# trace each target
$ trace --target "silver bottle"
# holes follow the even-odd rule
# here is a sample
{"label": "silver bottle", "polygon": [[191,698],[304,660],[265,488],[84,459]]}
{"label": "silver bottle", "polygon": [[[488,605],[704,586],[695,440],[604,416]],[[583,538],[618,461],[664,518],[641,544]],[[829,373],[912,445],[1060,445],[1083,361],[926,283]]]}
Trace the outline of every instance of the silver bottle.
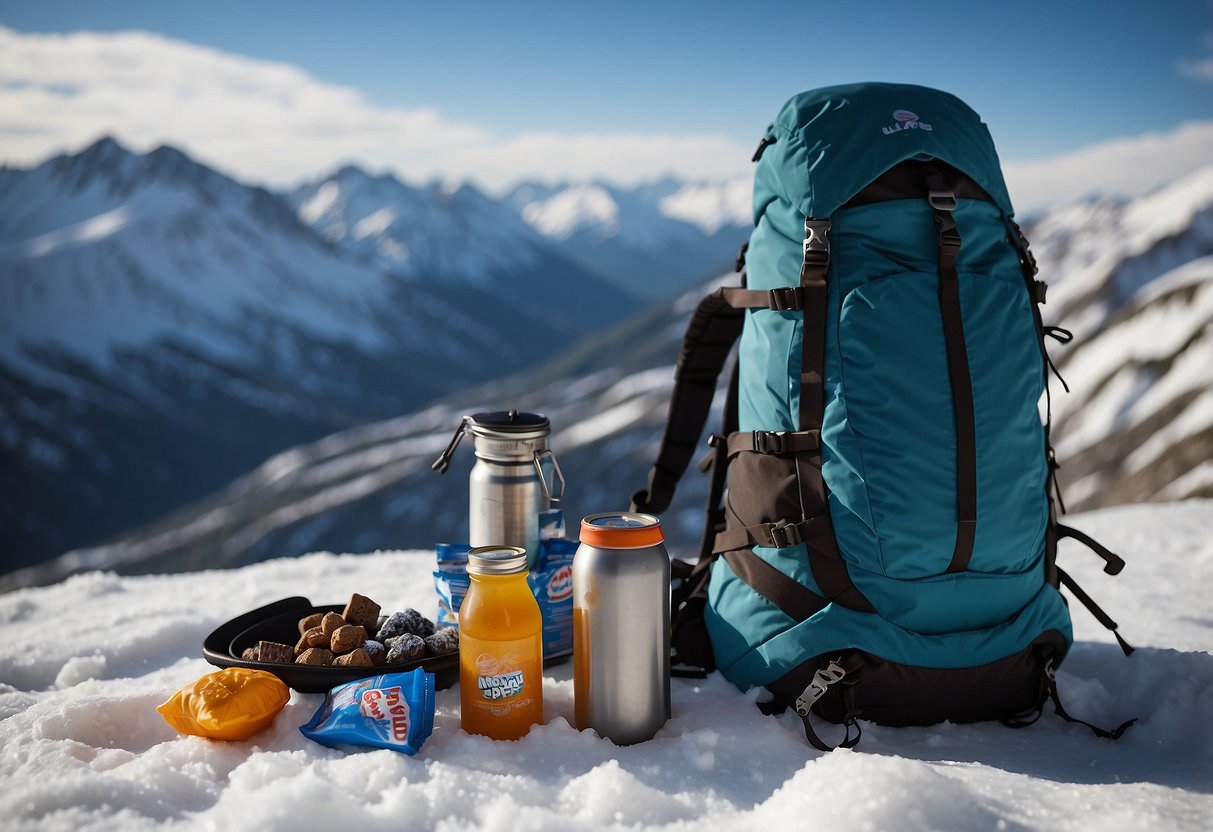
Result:
{"label": "silver bottle", "polygon": [[670,716],[670,561],[663,544],[660,521],[653,516],[633,513],[606,513],[584,517],[581,527],[581,542],[573,561],[574,623],[574,670],[575,720],[578,729],[592,728],[601,736],[623,746],[651,739]]}
{"label": "silver bottle", "polygon": [[527,550],[530,566],[539,550],[539,514],[549,509],[563,497],[565,480],[554,455],[546,446],[551,424],[546,416],[513,410],[481,413],[465,416],[446,450],[431,467],[445,473],[451,456],[466,433],[471,433],[475,448],[476,462],[469,477],[469,544],[474,547],[490,545],[518,546]]}

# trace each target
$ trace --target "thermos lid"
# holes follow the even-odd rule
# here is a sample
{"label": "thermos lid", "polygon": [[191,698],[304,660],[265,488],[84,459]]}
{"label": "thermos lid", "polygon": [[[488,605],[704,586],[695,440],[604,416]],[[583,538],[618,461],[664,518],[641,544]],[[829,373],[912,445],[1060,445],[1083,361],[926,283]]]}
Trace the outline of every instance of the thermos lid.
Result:
{"label": "thermos lid", "polygon": [[470,416],[474,433],[477,428],[487,431],[512,434],[517,433],[540,433],[545,436],[550,430],[550,420],[545,415],[514,410],[476,413]]}
{"label": "thermos lid", "polygon": [[614,549],[625,549],[644,548],[662,543],[664,539],[660,521],[657,517],[647,514],[624,512],[610,512],[586,516],[581,523],[580,538],[581,542],[597,548]]}
{"label": "thermos lid", "polygon": [[467,572],[471,574],[496,575],[506,575],[527,572],[527,559],[526,550],[520,547],[492,545],[472,548],[468,553]]}
{"label": "thermos lid", "polygon": [[[536,461],[537,455],[545,452],[545,441],[551,431],[549,419],[545,415],[511,410],[476,413],[470,416],[464,416],[445,450],[430,467],[442,474],[448,469],[452,455],[466,433],[471,432],[476,448],[476,456],[481,459],[508,464],[535,465],[542,481],[543,476]],[[557,500],[563,495],[562,491],[551,496],[551,500]],[[559,476],[563,489],[563,476]]]}

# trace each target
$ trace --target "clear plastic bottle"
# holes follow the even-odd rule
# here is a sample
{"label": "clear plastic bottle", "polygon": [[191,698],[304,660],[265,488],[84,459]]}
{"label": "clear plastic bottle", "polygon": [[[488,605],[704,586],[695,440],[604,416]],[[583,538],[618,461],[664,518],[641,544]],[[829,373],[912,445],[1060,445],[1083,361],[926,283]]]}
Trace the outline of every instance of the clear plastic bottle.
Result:
{"label": "clear plastic bottle", "polygon": [[472,580],[459,610],[461,724],[467,732],[505,740],[517,739],[527,734],[532,726],[543,722],[542,675],[542,620],[539,607],[527,582],[526,551],[520,547],[484,546],[469,551],[467,572]]}

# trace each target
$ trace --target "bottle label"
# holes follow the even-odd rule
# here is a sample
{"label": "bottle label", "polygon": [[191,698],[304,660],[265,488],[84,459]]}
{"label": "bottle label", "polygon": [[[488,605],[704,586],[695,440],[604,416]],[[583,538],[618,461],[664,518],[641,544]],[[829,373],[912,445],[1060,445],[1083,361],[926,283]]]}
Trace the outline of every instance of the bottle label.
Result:
{"label": "bottle label", "polygon": [[541,647],[538,637],[504,641],[485,641],[464,636],[461,642],[461,654],[467,679],[475,686],[464,701],[465,705],[489,712],[498,717],[535,706],[541,701]]}
{"label": "bottle label", "polygon": [[[478,677],[478,686],[484,699],[497,700],[521,694],[525,688],[521,669],[501,675],[482,675]],[[478,660],[478,664],[487,655],[483,654]]]}

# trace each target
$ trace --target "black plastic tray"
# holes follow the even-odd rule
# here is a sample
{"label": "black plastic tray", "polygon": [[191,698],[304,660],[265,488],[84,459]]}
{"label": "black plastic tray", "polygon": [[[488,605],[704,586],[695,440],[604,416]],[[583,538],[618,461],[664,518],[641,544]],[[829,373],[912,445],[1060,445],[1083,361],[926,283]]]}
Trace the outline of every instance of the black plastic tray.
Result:
{"label": "black plastic tray", "polygon": [[309,599],[297,596],[283,599],[246,613],[221,625],[203,641],[203,658],[217,667],[242,667],[272,672],[291,688],[303,692],[326,692],[336,686],[359,679],[384,673],[404,672],[419,667],[434,674],[436,689],[443,689],[458,683],[459,663],[458,653],[418,660],[406,663],[367,668],[301,665],[295,665],[245,660],[240,657],[246,647],[255,646],[260,639],[294,645],[299,639],[298,620],[313,613],[340,612],[344,605],[314,606]]}

